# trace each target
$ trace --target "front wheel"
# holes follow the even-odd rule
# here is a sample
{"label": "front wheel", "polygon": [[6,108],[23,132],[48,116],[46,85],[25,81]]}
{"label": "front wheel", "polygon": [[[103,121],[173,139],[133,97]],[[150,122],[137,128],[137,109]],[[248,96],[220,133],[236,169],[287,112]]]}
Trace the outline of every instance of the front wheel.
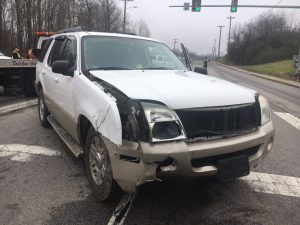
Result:
{"label": "front wheel", "polygon": [[96,132],[92,126],[91,127],[88,132],[86,144],[85,149],[85,162],[87,177],[91,185],[93,192],[99,201],[103,201],[111,199],[116,193],[116,185],[114,182],[113,178],[111,165],[108,151],[100,135]]}
{"label": "front wheel", "polygon": [[50,124],[47,119],[47,118],[49,114],[47,107],[45,103],[43,92],[42,88],[39,92],[38,99],[38,109],[39,119],[42,126],[45,127],[45,128],[50,126]]}

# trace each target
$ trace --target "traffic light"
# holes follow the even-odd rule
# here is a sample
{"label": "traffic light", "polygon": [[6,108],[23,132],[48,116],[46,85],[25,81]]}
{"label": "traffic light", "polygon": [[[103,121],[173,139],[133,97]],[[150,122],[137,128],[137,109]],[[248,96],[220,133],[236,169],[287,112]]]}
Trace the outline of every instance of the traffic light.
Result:
{"label": "traffic light", "polygon": [[231,7],[231,12],[235,12],[233,13],[237,12],[238,4],[238,0],[232,0]]}
{"label": "traffic light", "polygon": [[201,10],[201,4],[202,0],[192,0],[192,11],[195,12],[200,12]]}

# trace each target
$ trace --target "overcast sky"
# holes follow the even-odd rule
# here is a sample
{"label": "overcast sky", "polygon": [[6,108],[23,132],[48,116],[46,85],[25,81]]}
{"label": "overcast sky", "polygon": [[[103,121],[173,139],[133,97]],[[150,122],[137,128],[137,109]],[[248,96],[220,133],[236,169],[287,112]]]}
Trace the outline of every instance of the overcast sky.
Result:
{"label": "overcast sky", "polygon": [[[224,54],[226,52],[228,36],[229,20],[225,18],[231,15],[236,17],[233,21],[233,26],[237,24],[243,24],[260,14],[269,12],[271,10],[269,9],[238,8],[238,13],[230,13],[230,8],[202,8],[201,12],[199,13],[188,11],[183,11],[183,8],[170,8],[169,5],[183,5],[184,2],[192,2],[192,0],[136,0],[128,2],[127,8],[131,20],[138,20],[143,19],[149,26],[153,38],[160,40],[166,43],[171,47],[173,46],[173,39],[176,38],[187,46],[189,50],[202,54],[208,54],[212,52],[212,47],[216,38],[218,44],[219,36],[219,32],[218,25],[224,25],[222,37],[222,45],[221,50]],[[300,5],[300,0],[244,0],[239,0],[239,4],[259,4],[276,5],[279,1],[281,5]],[[299,24],[300,18],[300,9],[276,10],[275,9],[271,12],[283,11],[290,15],[291,14]],[[231,4],[231,0],[202,0],[202,4]],[[123,7],[123,2],[119,0],[120,7]],[[133,7],[137,5],[137,9]]]}

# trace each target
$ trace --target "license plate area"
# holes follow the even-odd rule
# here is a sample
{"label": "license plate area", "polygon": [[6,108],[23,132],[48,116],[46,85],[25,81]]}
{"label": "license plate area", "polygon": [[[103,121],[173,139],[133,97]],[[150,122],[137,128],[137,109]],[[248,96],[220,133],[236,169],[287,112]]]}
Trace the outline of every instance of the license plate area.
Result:
{"label": "license plate area", "polygon": [[241,155],[243,156],[238,156],[222,160],[217,161],[218,175],[218,179],[224,182],[234,179],[239,177],[246,176],[250,173],[249,163],[248,156],[246,155]]}

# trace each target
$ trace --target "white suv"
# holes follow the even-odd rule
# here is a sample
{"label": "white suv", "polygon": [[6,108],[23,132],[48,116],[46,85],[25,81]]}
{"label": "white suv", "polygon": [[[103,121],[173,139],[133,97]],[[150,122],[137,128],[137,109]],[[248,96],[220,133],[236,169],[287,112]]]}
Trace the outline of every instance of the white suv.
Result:
{"label": "white suv", "polygon": [[[159,178],[163,175],[210,176],[217,176],[224,181],[247,175],[250,169],[257,165],[272,148],[274,129],[270,117],[270,109],[266,99],[254,91],[214,77],[201,75],[191,71],[188,58],[186,67],[165,44],[155,40],[129,35],[89,32],[60,33],[50,38],[43,49],[37,65],[36,88],[39,95],[39,116],[42,126],[46,127],[50,123],[61,138],[76,156],[84,155],[87,175],[97,199],[105,200],[113,194],[114,187],[119,186],[124,192],[134,192],[139,185]],[[161,56],[165,60],[156,60]],[[186,58],[188,53],[184,48]]]}

